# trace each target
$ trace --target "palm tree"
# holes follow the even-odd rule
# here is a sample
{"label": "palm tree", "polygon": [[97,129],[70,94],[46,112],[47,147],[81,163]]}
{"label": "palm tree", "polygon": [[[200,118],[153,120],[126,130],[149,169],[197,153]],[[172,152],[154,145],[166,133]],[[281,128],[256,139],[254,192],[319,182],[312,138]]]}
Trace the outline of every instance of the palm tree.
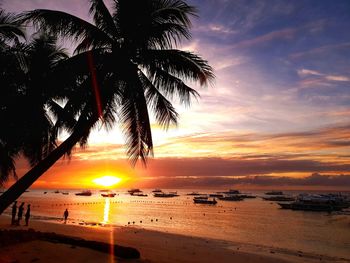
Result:
{"label": "palm tree", "polygon": [[[59,11],[39,9],[24,13],[22,17],[23,21],[30,21],[40,29],[62,37],[69,37],[79,43],[75,51],[76,55],[61,64],[62,72],[72,72],[66,78],[68,86],[74,79],[79,78],[79,88],[72,89],[64,110],[75,116],[78,121],[69,123],[58,123],[70,132],[70,136],[44,159],[36,165],[6,192],[0,198],[1,203],[7,198],[7,206],[14,200],[62,156],[67,153],[78,143],[84,145],[92,128],[99,123],[111,128],[118,118],[123,125],[123,130],[127,136],[128,155],[133,166],[140,158],[144,164],[148,156],[153,153],[153,146],[150,123],[149,109],[153,111],[157,121],[166,128],[171,124],[177,124],[178,115],[170,101],[175,95],[183,104],[190,104],[191,96],[198,96],[197,92],[186,84],[185,81],[197,81],[202,85],[208,84],[214,77],[212,69],[204,59],[193,53],[175,49],[182,38],[190,38],[190,17],[196,15],[196,9],[180,0],[115,0],[112,14],[101,0],[90,0],[90,12],[93,16],[94,24],[90,23],[72,15]],[[0,213],[5,208],[0,206]]]}
{"label": "palm tree", "polygon": [[56,146],[57,133],[55,133],[55,127],[48,110],[54,115],[58,115],[63,111],[54,99],[62,98],[61,91],[53,89],[52,70],[59,61],[67,58],[65,51],[60,47],[56,45],[56,38],[42,34],[35,36],[29,44],[17,43],[2,50],[0,66],[0,81],[2,85],[0,92],[0,122],[5,129],[0,129],[0,154],[1,158],[0,167],[0,184],[4,183],[9,177],[11,172],[16,179],[15,160],[20,156],[24,156],[33,166],[39,162],[51,152]]}
{"label": "palm tree", "polygon": [[[25,40],[25,34],[21,25],[17,20],[16,14],[7,13],[2,9],[0,9],[0,79],[1,87],[0,106],[1,122],[3,125],[9,124],[8,119],[4,119],[4,117],[9,117],[9,112],[5,109],[7,109],[11,100],[13,101],[14,96],[17,92],[18,88],[21,84],[21,72],[18,58],[13,51],[15,50],[11,45],[19,45],[20,40]],[[7,130],[1,129],[0,142],[0,184],[7,179],[11,172],[16,179],[16,173],[14,160],[17,156],[19,151],[18,144],[16,146],[8,140],[4,141],[4,133],[12,134]],[[7,127],[11,129],[11,124]]]}

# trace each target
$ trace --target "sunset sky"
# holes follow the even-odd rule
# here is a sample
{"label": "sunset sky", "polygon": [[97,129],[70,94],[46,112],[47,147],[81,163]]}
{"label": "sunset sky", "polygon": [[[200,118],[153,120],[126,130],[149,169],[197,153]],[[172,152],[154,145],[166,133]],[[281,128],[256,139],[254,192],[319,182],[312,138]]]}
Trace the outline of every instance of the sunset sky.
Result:
{"label": "sunset sky", "polygon": [[[70,160],[62,160],[49,170],[34,186],[44,188],[72,188],[93,187],[92,180],[98,176],[115,175],[122,179],[118,187],[152,188],[156,187],[173,188],[209,187],[224,188],[254,188],[258,187],[281,188],[350,189],[350,0],[331,1],[243,0],[191,0],[187,2],[198,8],[199,17],[193,19],[192,40],[183,42],[179,48],[196,52],[208,60],[215,70],[216,79],[212,86],[197,89],[201,96],[198,100],[193,100],[190,108],[177,106],[180,117],[178,126],[165,131],[153,123],[154,157],[150,159],[147,168],[138,165],[134,170],[127,161],[122,136],[117,127],[108,133],[102,130],[92,133],[88,149],[76,149]],[[63,10],[88,20],[88,0],[0,0],[0,7],[9,12],[19,12],[39,8]],[[19,159],[17,173],[22,174],[29,168]]]}

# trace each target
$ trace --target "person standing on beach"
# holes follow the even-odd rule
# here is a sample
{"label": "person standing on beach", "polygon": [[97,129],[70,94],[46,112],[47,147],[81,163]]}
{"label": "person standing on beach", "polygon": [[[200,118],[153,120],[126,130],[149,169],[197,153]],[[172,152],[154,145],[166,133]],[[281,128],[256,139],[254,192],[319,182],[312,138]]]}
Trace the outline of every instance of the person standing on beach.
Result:
{"label": "person standing on beach", "polygon": [[67,209],[64,211],[64,224],[66,224],[69,213]]}
{"label": "person standing on beach", "polygon": [[28,226],[30,215],[30,203],[29,205],[28,203],[27,208],[25,215],[25,226]]}
{"label": "person standing on beach", "polygon": [[17,209],[17,202],[16,200],[13,204],[12,209],[12,216],[11,225],[15,225]]}
{"label": "person standing on beach", "polygon": [[17,225],[20,225],[20,222],[22,218],[23,214],[24,206],[24,202],[22,202],[20,206],[18,208],[18,212]]}

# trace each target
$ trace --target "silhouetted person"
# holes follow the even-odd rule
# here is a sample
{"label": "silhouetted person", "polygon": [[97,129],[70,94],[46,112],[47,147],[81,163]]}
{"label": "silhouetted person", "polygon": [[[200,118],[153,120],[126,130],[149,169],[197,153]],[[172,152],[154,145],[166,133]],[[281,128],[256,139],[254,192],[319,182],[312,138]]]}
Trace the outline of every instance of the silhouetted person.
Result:
{"label": "silhouetted person", "polygon": [[12,216],[11,225],[15,225],[16,224],[16,220],[17,206],[17,202],[16,200],[13,204],[12,209]]}
{"label": "silhouetted person", "polygon": [[20,222],[22,219],[24,207],[24,202],[22,202],[20,206],[18,208],[18,214],[17,221],[17,225],[20,225]]}
{"label": "silhouetted person", "polygon": [[30,203],[29,205],[28,203],[27,208],[25,215],[25,225],[28,226],[30,215]]}
{"label": "silhouetted person", "polygon": [[66,224],[69,213],[67,209],[64,211],[64,224]]}

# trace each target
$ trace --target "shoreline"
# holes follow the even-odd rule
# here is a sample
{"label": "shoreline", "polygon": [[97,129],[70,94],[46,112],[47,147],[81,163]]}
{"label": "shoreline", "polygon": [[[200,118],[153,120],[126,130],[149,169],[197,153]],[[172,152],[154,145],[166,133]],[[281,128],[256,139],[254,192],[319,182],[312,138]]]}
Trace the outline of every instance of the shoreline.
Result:
{"label": "shoreline", "polygon": [[[89,240],[104,242],[137,249],[141,254],[141,259],[129,260],[126,262],[233,262],[238,263],[242,262],[263,263],[274,262],[278,263],[295,262],[350,262],[350,259],[338,258],[299,251],[295,251],[284,248],[280,248],[249,244],[206,238],[196,237],[144,229],[144,228],[132,226],[111,227],[91,226],[72,224],[60,224],[60,223],[35,220],[30,221],[29,227],[21,226],[11,226],[9,216],[0,215],[0,230],[24,230],[30,228],[40,232],[53,233]],[[25,243],[21,243],[20,246],[14,245],[7,246],[7,254],[14,257],[13,253],[20,248],[24,250],[30,250],[30,246],[35,246],[39,252],[38,258],[43,257],[56,247],[51,244],[47,244],[43,241],[30,241],[34,244]],[[62,250],[64,255],[69,252],[76,262],[83,262],[86,254],[91,254],[91,257],[97,257],[97,252],[85,248],[73,249],[67,245],[59,244],[54,244]],[[30,262],[30,258],[26,261],[25,253],[21,255],[17,253],[18,258],[16,258],[19,262]],[[115,262],[106,254],[102,255],[111,262]],[[0,262],[10,262],[3,259],[1,254]]]}

